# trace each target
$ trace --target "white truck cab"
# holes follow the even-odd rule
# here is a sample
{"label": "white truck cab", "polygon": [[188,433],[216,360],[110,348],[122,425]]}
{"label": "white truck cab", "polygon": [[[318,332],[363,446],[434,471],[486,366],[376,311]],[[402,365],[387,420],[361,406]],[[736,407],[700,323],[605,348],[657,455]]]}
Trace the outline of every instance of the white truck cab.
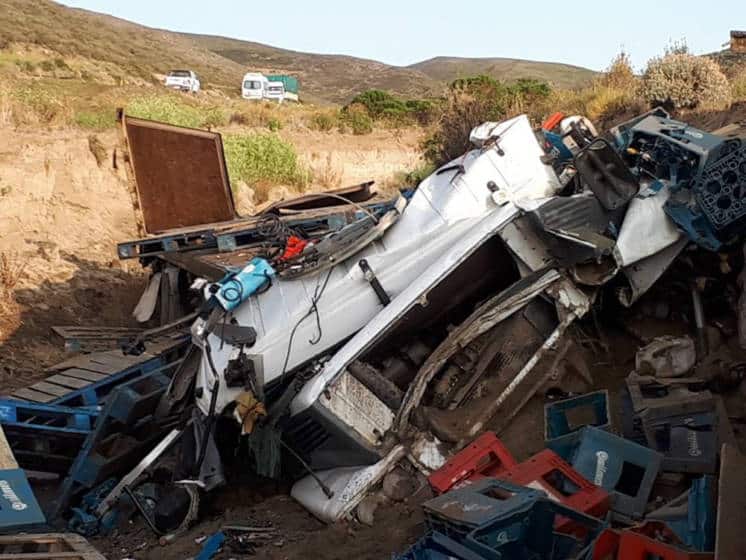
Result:
{"label": "white truck cab", "polygon": [[269,83],[267,79],[263,74],[257,73],[248,73],[244,75],[242,82],[242,96],[244,99],[257,100],[261,100],[265,98],[267,88]]}
{"label": "white truck cab", "polygon": [[201,84],[195,72],[188,70],[172,70],[166,78],[165,81],[165,86],[169,88],[192,93],[200,92]]}
{"label": "white truck cab", "polygon": [[276,101],[281,104],[285,98],[285,88],[283,83],[279,81],[268,81],[265,91],[265,98],[272,101]]}

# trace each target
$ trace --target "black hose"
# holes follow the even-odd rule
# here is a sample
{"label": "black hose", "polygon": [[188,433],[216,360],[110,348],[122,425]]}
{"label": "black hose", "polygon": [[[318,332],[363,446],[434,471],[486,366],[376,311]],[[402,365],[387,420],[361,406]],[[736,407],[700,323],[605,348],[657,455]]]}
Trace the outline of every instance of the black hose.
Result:
{"label": "black hose", "polygon": [[128,495],[152,531],[159,537],[165,534],[156,527],[154,523],[150,518],[144,507],[129,486],[125,485],[123,488],[124,492]]}
{"label": "black hose", "polygon": [[205,350],[208,362],[216,381],[213,384],[209,410],[202,439],[200,443],[200,450],[195,468],[195,477],[199,478],[199,474],[206,454],[207,447],[215,422],[215,412],[219,387],[219,378],[211,354],[211,349],[208,341],[205,339]]}

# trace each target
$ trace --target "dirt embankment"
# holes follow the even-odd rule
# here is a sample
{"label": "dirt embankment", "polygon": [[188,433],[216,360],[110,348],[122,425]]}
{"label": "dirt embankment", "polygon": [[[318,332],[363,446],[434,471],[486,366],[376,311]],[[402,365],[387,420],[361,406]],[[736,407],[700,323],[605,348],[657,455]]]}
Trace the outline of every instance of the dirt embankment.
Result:
{"label": "dirt embankment", "polygon": [[[0,147],[0,279],[13,284],[0,299],[0,386],[4,393],[44,376],[43,368],[61,359],[60,345],[51,338],[51,325],[92,325],[125,326],[131,323],[130,313],[145,283],[137,261],[119,261],[116,255],[116,243],[137,237],[132,206],[127,189],[124,168],[114,169],[112,163],[118,135],[113,131],[95,135],[102,145],[97,149],[91,149],[89,134],[78,130],[2,130],[4,141]],[[282,131],[283,136],[295,145],[301,158],[313,169],[318,182],[313,188],[319,190],[326,184],[332,187],[374,179],[381,184],[398,172],[412,169],[419,162],[418,134],[412,130],[401,133],[378,131],[363,137],[306,131]],[[245,212],[253,211],[252,198],[244,193],[238,197],[239,208]],[[274,199],[289,194],[288,189],[276,188],[270,194]]]}

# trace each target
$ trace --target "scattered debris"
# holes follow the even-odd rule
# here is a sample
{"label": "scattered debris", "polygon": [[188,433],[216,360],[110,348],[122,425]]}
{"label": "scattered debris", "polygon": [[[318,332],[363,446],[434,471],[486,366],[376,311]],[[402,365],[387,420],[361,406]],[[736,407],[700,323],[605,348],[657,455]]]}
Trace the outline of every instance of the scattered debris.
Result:
{"label": "scattered debris", "polygon": [[104,556],[99,553],[80,535],[67,533],[39,533],[35,534],[20,534],[8,536],[0,536],[0,557],[16,560],[57,560],[61,558],[73,560],[107,560]]}
{"label": "scattered debris", "polygon": [[[55,375],[0,402],[0,418],[21,465],[46,468],[64,477],[54,515],[82,534],[108,533],[138,514],[165,547],[199,518],[201,501],[216,487],[232,482],[221,461],[227,444],[234,458],[261,476],[292,479],[291,496],[321,521],[357,520],[372,526],[381,508],[408,502],[428,482],[437,496],[423,505],[429,533],[400,558],[644,558],[644,552],[667,558],[709,558],[714,549],[738,550],[725,558],[744,557],[743,543],[722,522],[723,507],[734,520],[744,513],[736,494],[723,496],[722,485],[738,485],[732,417],[743,420],[746,410],[728,411],[729,393],[741,394],[744,373],[744,271],[746,146],[741,138],[705,133],[654,109],[599,135],[588,118],[556,114],[535,132],[526,116],[475,127],[470,136],[475,148],[390,200],[377,199],[368,183],[275,204],[254,216],[239,218],[234,207],[219,134],[184,129],[120,115],[133,203],[143,238],[118,245],[120,258],[139,258],[152,276],[134,314],[141,322],[159,320],[162,327],[132,332],[56,328],[69,350],[90,352],[59,366]],[[286,542],[269,524],[226,525],[204,540],[199,559],[210,559],[222,549],[252,555],[261,546]],[[544,400],[545,449],[525,460],[516,459],[498,437],[536,397]],[[640,344],[624,357],[629,375],[617,396],[604,372],[618,351],[608,337],[614,329],[634,334]]]}

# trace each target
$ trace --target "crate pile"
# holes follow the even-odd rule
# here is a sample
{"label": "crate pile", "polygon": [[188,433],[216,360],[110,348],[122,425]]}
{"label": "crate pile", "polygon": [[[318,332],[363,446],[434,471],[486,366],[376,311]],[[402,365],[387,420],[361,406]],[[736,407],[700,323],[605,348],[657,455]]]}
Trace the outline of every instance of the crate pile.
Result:
{"label": "crate pile", "polygon": [[728,501],[729,496],[718,496],[717,464],[731,473],[721,476],[720,485],[728,484],[730,489],[743,488],[744,473],[732,465],[744,462],[730,442],[721,402],[705,392],[650,391],[643,378],[644,391],[640,391],[640,376],[632,374],[623,392],[625,437],[613,434],[608,391],[598,391],[545,405],[545,450],[519,463],[493,432],[485,432],[428,477],[436,496],[423,505],[428,533],[397,560],[453,559],[470,560],[623,560],[670,560],[730,558],[715,552],[717,547],[725,550],[734,535],[724,523],[717,527],[718,499]]}

